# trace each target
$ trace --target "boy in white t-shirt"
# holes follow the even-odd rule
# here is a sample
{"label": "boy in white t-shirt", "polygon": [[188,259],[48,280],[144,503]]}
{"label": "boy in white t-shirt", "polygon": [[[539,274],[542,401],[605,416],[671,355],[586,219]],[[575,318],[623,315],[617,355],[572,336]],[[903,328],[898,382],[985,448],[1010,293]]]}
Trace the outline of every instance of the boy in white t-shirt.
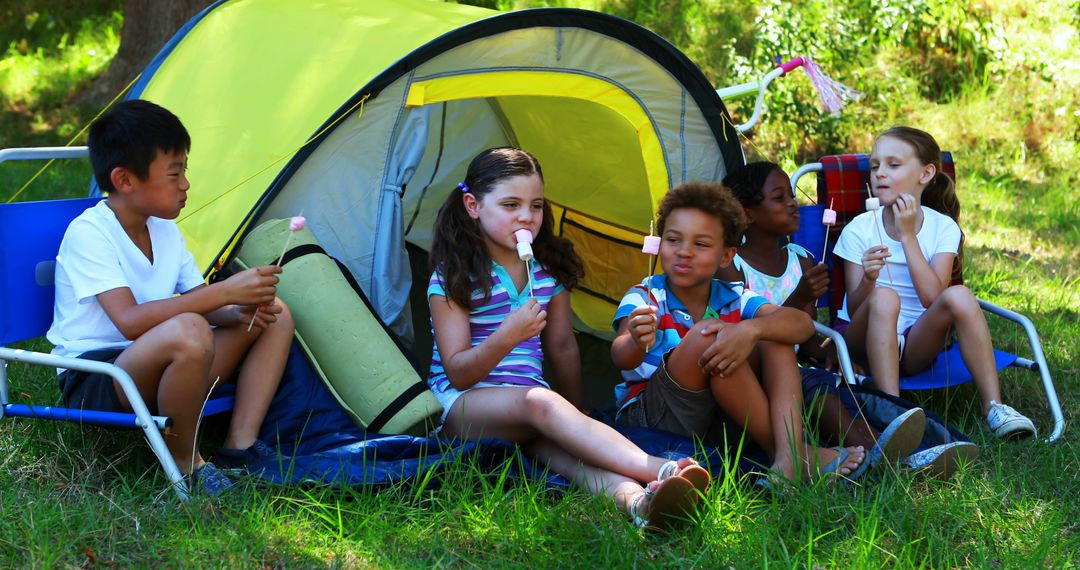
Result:
{"label": "boy in white t-shirt", "polygon": [[[279,266],[252,268],[213,285],[206,285],[174,221],[184,206],[189,185],[185,174],[190,137],[176,115],[148,101],[132,100],[116,105],[91,125],[88,145],[95,178],[107,199],[88,209],[69,224],[56,259],[54,321],[46,337],[55,345],[54,354],[115,363],[131,376],[150,409],[175,421],[164,439],[181,472],[187,474],[191,485],[212,496],[226,490],[233,482],[212,464],[204,461],[195,447],[196,425],[206,396],[216,381],[225,381],[238,371],[235,407],[224,445],[213,459],[222,467],[242,468],[276,452],[256,437],[282,374],[295,325],[285,304],[275,297]],[[120,387],[107,376],[60,369],[59,382],[66,407],[128,412],[132,409]]]}

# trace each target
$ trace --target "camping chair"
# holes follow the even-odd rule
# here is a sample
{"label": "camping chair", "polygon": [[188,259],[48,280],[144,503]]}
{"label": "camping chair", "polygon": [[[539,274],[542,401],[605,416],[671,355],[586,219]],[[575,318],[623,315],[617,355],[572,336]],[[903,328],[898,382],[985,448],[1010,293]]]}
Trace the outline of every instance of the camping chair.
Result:
{"label": "camping chair", "polygon": [[[824,210],[831,202],[837,214],[837,224],[828,228],[828,252],[825,259],[830,274],[830,290],[818,305],[828,307],[830,323],[842,305],[845,293],[842,262],[830,254],[844,226],[864,210],[867,186],[870,181],[869,154],[849,154],[823,157],[820,162],[805,165],[796,170],[791,179],[793,193],[799,180],[807,172],[818,172],[817,205],[800,207],[803,223],[792,240],[813,252],[822,252],[827,229],[820,222]],[[1027,317],[980,299],[979,303],[983,310],[1019,324],[1026,332],[1034,361],[994,349],[996,365],[999,370],[1010,366],[1023,368],[1040,374],[1050,410],[1054,419],[1054,428],[1047,442],[1053,442],[1060,438],[1064,428],[1063,414],[1036,329]],[[942,352],[932,366],[922,373],[900,378],[900,387],[908,391],[953,386],[971,381],[972,377],[962,360],[958,345],[954,345]],[[815,322],[816,329],[835,343],[842,375],[848,383],[856,383],[847,346],[842,335],[826,325]],[[955,166],[950,152],[942,152],[943,171],[955,181]],[[962,284],[962,251],[954,264],[952,284]]]}
{"label": "camping chair", "polygon": [[[13,343],[44,336],[52,322],[54,298],[53,283],[55,260],[63,235],[70,221],[102,198],[93,198],[0,204],[0,419],[6,416],[34,419],[49,419],[101,426],[143,430],[145,437],[177,493],[183,498],[187,497],[186,485],[159,432],[172,424],[171,418],[151,415],[132,380],[124,370],[112,364],[74,358],[61,357],[7,346]],[[120,413],[11,403],[9,399],[7,361],[108,374],[122,387],[134,413]],[[35,159],[55,157],[76,158],[88,156],[84,146],[80,149],[0,149],[0,162],[15,159]],[[211,400],[204,411],[204,416],[230,411],[233,406],[233,396]]]}

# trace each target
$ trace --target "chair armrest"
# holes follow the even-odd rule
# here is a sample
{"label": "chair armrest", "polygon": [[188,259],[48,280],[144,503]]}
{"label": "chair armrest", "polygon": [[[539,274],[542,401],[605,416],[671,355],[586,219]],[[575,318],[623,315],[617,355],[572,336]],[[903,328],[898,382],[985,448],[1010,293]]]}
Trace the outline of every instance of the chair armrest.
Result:
{"label": "chair armrest", "polygon": [[814,321],[814,326],[816,331],[830,339],[835,345],[842,376],[847,383],[852,385],[857,383],[851,364],[850,356],[846,342],[842,334],[835,330],[819,322]]}
{"label": "chair armrest", "polygon": [[824,168],[823,164],[819,161],[814,163],[808,163],[798,167],[792,174],[790,178],[791,188],[794,195],[796,192],[798,182],[802,176],[810,172],[822,172]]}
{"label": "chair armrest", "polygon": [[62,368],[104,374],[115,380],[120,386],[139,421],[139,426],[146,436],[152,449],[157,456],[168,478],[176,487],[177,492],[182,498],[186,498],[186,491],[179,486],[183,478],[162,437],[158,425],[149,411],[134,382],[126,371],[112,363],[100,362],[83,359],[65,357],[21,349],[14,349],[0,346],[0,359],[58,368]]}
{"label": "chair armrest", "polygon": [[1050,410],[1054,419],[1054,427],[1051,435],[1047,441],[1053,443],[1059,439],[1063,431],[1065,424],[1061,407],[1054,385],[1051,378],[1037,330],[1031,320],[1025,316],[981,299],[977,299],[981,308],[987,312],[1019,324],[1026,332],[1029,344],[1033,354],[1034,368],[1040,374]]}

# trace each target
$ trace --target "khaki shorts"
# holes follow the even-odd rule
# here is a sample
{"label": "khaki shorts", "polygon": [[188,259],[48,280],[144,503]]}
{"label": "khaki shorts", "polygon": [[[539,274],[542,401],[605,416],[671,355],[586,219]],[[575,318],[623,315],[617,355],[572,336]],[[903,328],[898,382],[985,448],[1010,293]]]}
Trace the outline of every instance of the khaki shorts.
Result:
{"label": "khaki shorts", "polygon": [[630,427],[644,427],[666,431],[688,437],[699,437],[706,445],[722,446],[728,441],[737,442],[741,428],[733,433],[734,440],[725,439],[728,427],[735,427],[716,403],[709,389],[695,391],[684,388],[673,380],[667,370],[667,360],[670,355],[670,350],[663,358],[660,365],[651,377],[647,386],[639,395],[637,399],[619,412],[616,422],[620,425]]}

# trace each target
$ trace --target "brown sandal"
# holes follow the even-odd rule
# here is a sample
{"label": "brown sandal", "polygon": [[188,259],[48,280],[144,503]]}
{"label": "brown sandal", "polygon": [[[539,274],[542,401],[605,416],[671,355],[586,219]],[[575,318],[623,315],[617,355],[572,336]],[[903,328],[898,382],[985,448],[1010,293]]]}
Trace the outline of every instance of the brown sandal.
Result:
{"label": "brown sandal", "polygon": [[[635,498],[631,505],[630,510],[634,523],[638,526],[648,530],[665,531],[677,524],[686,522],[695,509],[699,499],[699,493],[690,481],[680,476],[670,476],[665,480],[659,483],[654,490],[648,485],[642,494]],[[645,517],[640,514],[641,503],[645,497],[651,497]]]}

